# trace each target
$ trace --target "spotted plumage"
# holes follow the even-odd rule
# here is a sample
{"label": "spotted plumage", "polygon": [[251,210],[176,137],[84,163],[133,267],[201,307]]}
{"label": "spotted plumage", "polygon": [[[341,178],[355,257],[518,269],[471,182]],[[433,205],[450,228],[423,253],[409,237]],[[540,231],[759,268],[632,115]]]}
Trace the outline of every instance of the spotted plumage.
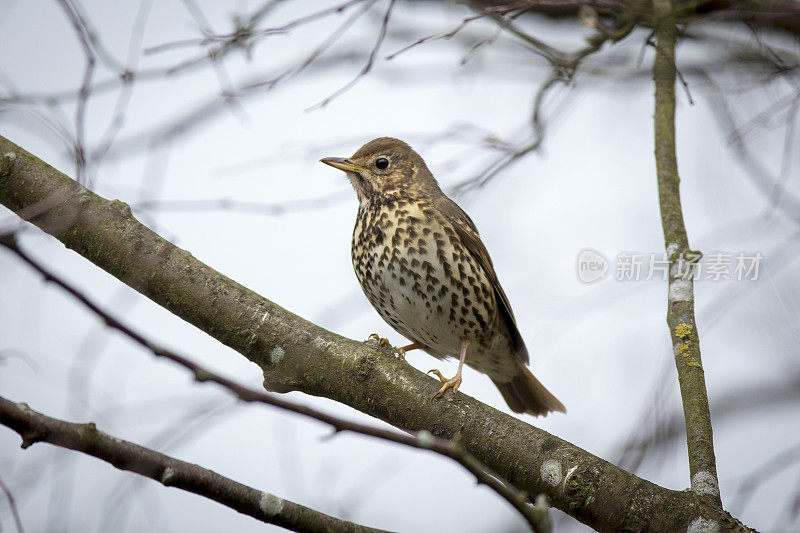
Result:
{"label": "spotted plumage", "polygon": [[434,371],[444,383],[437,396],[449,388],[457,389],[461,381],[461,365],[466,364],[490,376],[513,411],[539,415],[554,411],[566,412],[563,405],[539,383],[527,369],[528,353],[517,327],[508,299],[499,283],[491,260],[474,224],[467,214],[443,193],[420,156],[402,141],[391,138],[378,138],[364,145],[349,159],[327,158],[322,161],[346,172],[359,197],[359,208],[352,239],[352,261],[356,275],[368,299],[385,321],[419,347],[437,358],[460,357],[459,372],[449,381]]}

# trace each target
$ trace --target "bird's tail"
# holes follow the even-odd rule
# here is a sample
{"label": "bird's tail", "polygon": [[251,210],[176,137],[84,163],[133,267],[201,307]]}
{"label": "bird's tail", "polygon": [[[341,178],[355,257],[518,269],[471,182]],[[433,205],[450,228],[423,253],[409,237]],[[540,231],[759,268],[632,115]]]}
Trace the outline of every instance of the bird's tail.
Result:
{"label": "bird's tail", "polygon": [[521,361],[517,361],[518,374],[509,382],[493,381],[509,406],[514,412],[531,414],[535,416],[546,415],[552,411],[567,413],[564,405],[538,381]]}

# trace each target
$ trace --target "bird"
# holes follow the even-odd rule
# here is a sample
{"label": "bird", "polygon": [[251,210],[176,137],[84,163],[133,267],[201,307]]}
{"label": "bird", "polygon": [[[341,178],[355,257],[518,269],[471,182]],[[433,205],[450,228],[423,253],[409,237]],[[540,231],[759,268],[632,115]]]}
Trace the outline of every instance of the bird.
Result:
{"label": "bird", "polygon": [[528,368],[529,354],[518,328],[508,298],[500,284],[491,259],[471,218],[443,192],[421,156],[402,140],[382,136],[367,142],[349,158],[324,157],[321,162],[345,172],[358,198],[358,212],[352,237],[351,256],[356,276],[368,300],[386,322],[412,343],[399,349],[402,353],[419,348],[438,359],[459,358],[458,370],[453,378],[445,378],[439,370],[430,370],[443,384],[433,398],[440,398],[449,388],[455,393],[461,384],[463,364],[489,376],[512,411],[539,416],[553,411],[567,413],[564,405],[535,378]]}

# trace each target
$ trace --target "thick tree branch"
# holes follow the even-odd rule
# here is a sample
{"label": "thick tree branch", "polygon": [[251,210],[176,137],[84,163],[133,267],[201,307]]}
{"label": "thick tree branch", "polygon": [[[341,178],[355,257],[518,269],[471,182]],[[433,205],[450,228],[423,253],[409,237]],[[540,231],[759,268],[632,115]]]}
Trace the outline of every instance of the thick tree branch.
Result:
{"label": "thick tree branch", "polygon": [[654,7],[656,50],[653,68],[653,77],[655,84],[655,113],[654,117],[655,151],[660,209],[665,244],[670,262],[667,320],[671,335],[685,417],[691,482],[692,490],[721,506],[714,452],[712,427],[699,345],[699,340],[694,311],[693,266],[689,260],[700,255],[690,250],[681,205],[675,142],[675,83],[676,79],[675,48],[677,32],[673,16],[672,0],[655,0]]}
{"label": "thick tree branch", "polygon": [[309,532],[329,532],[380,533],[384,531],[335,518],[298,504],[239,483],[198,465],[182,461],[130,442],[119,439],[98,430],[93,423],[83,424],[71,423],[49,417],[31,409],[26,405],[0,397],[0,423],[19,433],[23,440],[22,447],[26,448],[37,442],[46,442],[93,456],[105,461],[122,470],[130,471],[155,480],[168,487],[173,487],[203,496],[263,522],[277,525],[294,531]]}
{"label": "thick tree branch", "polygon": [[215,383],[224,387],[243,401],[260,403],[273,406],[329,424],[336,432],[347,431],[373,437],[419,449],[429,450],[456,461],[476,477],[477,482],[486,485],[508,501],[522,516],[536,533],[543,531],[540,525],[542,521],[541,513],[528,504],[528,495],[505,483],[461,447],[457,442],[438,438],[425,431],[412,435],[383,429],[333,416],[316,409],[297,404],[248,387],[215,373],[187,358],[152,342],[99,307],[78,290],[50,272],[20,249],[12,234],[6,237],[0,236],[0,244],[12,251],[21,259],[45,277],[72,295],[101,319],[110,327],[122,333],[157,357],[163,357],[191,371],[197,381]]}
{"label": "thick tree branch", "polygon": [[627,529],[648,532],[684,530],[698,516],[718,522],[723,530],[743,530],[743,525],[692,492],[668,490],[637,477],[569,443],[459,393],[431,403],[438,383],[391,353],[333,334],[287,311],[208,267],[139,223],[122,202],[103,199],[14,144],[0,137],[0,202],[26,218],[131,287],[236,350],[263,369],[266,389],[281,392],[295,390],[336,400],[407,431],[426,430],[439,438],[456,439],[466,451],[518,488],[532,494],[546,493],[551,504],[601,531]]}

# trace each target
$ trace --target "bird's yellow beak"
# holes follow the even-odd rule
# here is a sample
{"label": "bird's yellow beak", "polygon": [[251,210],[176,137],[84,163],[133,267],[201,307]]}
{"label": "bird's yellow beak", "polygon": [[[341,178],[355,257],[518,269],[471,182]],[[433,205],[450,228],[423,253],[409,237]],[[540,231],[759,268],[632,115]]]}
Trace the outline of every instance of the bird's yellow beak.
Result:
{"label": "bird's yellow beak", "polygon": [[349,161],[345,158],[327,157],[320,160],[322,162],[335,168],[339,169],[343,171],[355,172],[360,171],[368,171],[368,169],[354,164]]}

